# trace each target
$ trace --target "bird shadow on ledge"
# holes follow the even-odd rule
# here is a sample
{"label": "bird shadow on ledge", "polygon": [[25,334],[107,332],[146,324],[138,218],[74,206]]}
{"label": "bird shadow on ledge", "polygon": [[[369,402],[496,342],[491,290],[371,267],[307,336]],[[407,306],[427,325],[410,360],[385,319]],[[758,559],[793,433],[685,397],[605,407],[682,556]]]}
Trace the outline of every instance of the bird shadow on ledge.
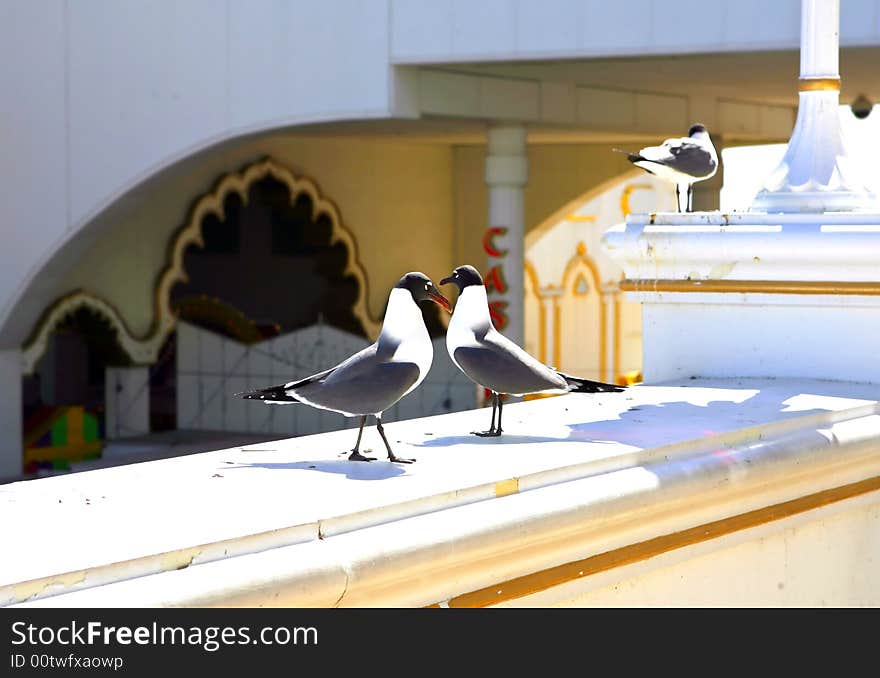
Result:
{"label": "bird shadow on ledge", "polygon": [[354,480],[383,480],[406,474],[406,469],[378,456],[377,459],[371,462],[351,461],[346,459],[287,462],[265,462],[243,463],[232,466],[227,466],[225,470],[232,470],[244,468],[261,468],[269,470],[290,470],[313,471],[338,474],[343,474],[348,478]]}
{"label": "bird shadow on ledge", "polygon": [[852,404],[842,402],[840,396],[820,394],[805,394],[794,389],[790,391],[731,388],[729,395],[719,394],[716,388],[712,394],[699,394],[700,387],[681,387],[698,397],[660,399],[650,402],[642,401],[621,412],[609,412],[608,419],[577,421],[578,398],[587,396],[566,396],[564,422],[554,425],[559,435],[524,435],[519,433],[527,424],[530,430],[540,431],[541,421],[531,424],[513,411],[505,411],[505,418],[510,417],[509,430],[499,437],[483,438],[467,433],[436,437],[412,446],[440,448],[461,444],[494,446],[498,445],[555,442],[571,442],[589,444],[618,444],[641,449],[647,449],[730,432],[751,427],[855,406],[866,401],[861,399],[847,398]]}
{"label": "bird shadow on ledge", "polygon": [[478,442],[487,446],[515,444],[532,444],[546,442],[566,442],[570,438],[564,437],[534,436],[505,433],[498,437],[481,437],[472,433],[447,436],[439,436],[419,443],[410,443],[414,447],[447,447],[459,444],[474,444]]}

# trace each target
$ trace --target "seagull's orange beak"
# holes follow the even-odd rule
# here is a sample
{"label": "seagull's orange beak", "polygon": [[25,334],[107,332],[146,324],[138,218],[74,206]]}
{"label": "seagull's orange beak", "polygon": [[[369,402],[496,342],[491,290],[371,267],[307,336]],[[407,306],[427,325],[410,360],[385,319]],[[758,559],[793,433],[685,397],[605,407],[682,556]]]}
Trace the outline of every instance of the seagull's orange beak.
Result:
{"label": "seagull's orange beak", "polygon": [[428,291],[428,294],[433,301],[450,313],[452,312],[452,308],[450,303],[448,299],[444,296],[432,286]]}

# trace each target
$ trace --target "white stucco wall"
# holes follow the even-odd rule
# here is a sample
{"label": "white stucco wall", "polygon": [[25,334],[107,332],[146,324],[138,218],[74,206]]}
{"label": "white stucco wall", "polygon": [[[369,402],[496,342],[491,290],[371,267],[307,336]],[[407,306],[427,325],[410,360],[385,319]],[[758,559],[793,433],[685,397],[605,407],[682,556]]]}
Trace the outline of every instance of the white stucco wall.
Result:
{"label": "white stucco wall", "polygon": [[[481,60],[505,60],[560,56],[615,56],[637,54],[674,54],[761,49],[797,48],[800,34],[800,0],[718,0],[708,3],[697,0],[630,0],[621,3],[602,0],[544,0],[540,2],[523,2],[515,0],[391,0],[391,58],[398,63],[434,63]],[[876,0],[846,0],[841,13],[841,44],[845,46],[876,43],[880,36]],[[685,17],[688,31],[681,29]],[[753,20],[759,13],[762,21]]]}

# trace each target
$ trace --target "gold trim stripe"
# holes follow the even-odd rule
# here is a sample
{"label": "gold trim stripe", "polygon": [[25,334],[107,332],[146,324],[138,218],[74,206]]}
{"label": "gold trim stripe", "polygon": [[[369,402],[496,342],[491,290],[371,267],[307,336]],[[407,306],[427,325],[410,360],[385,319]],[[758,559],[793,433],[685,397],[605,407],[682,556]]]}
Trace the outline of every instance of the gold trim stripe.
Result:
{"label": "gold trim stripe", "polygon": [[810,91],[840,91],[840,78],[803,78],[799,80],[799,92]]}
{"label": "gold trim stripe", "polygon": [[502,481],[496,482],[494,488],[496,498],[497,497],[501,497],[519,493],[519,478],[513,478]]}
{"label": "gold trim stripe", "polygon": [[628,292],[716,293],[755,293],[778,294],[820,295],[880,295],[880,282],[797,281],[761,280],[688,280],[666,279],[626,279],[620,282],[620,290]]}
{"label": "gold trim stripe", "polygon": [[452,598],[448,602],[448,607],[485,607],[529,595],[572,581],[604,571],[642,561],[675,550],[782,519],[860,495],[880,490],[880,475],[858,482],[822,491],[802,497],[652,539],[513,579]]}

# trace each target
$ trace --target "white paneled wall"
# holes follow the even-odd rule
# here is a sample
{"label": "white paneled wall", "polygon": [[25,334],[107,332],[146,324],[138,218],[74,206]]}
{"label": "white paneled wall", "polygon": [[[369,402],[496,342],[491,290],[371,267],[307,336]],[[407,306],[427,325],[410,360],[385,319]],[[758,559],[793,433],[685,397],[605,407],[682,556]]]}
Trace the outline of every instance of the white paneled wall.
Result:
{"label": "white paneled wall", "polygon": [[[761,49],[793,49],[798,46],[800,31],[800,0],[713,0],[630,0],[614,2],[603,0],[401,0],[391,0],[391,59],[397,63],[437,63],[462,61],[527,59],[541,57],[609,56],[694,53],[710,51],[739,51]],[[879,0],[846,0],[841,6],[841,45],[875,44],[880,35]]]}
{"label": "white paneled wall", "polygon": [[[232,397],[234,393],[282,383],[311,375],[334,365],[369,344],[365,339],[326,325],[317,325],[248,346],[184,322],[179,322],[177,329],[177,424],[179,429],[214,430],[305,435],[355,426],[358,420],[304,405],[268,405],[255,401]],[[445,337],[434,340],[434,360],[431,371],[422,384],[385,413],[383,420],[389,422],[472,408],[476,406],[476,389],[452,363],[446,351]]]}

